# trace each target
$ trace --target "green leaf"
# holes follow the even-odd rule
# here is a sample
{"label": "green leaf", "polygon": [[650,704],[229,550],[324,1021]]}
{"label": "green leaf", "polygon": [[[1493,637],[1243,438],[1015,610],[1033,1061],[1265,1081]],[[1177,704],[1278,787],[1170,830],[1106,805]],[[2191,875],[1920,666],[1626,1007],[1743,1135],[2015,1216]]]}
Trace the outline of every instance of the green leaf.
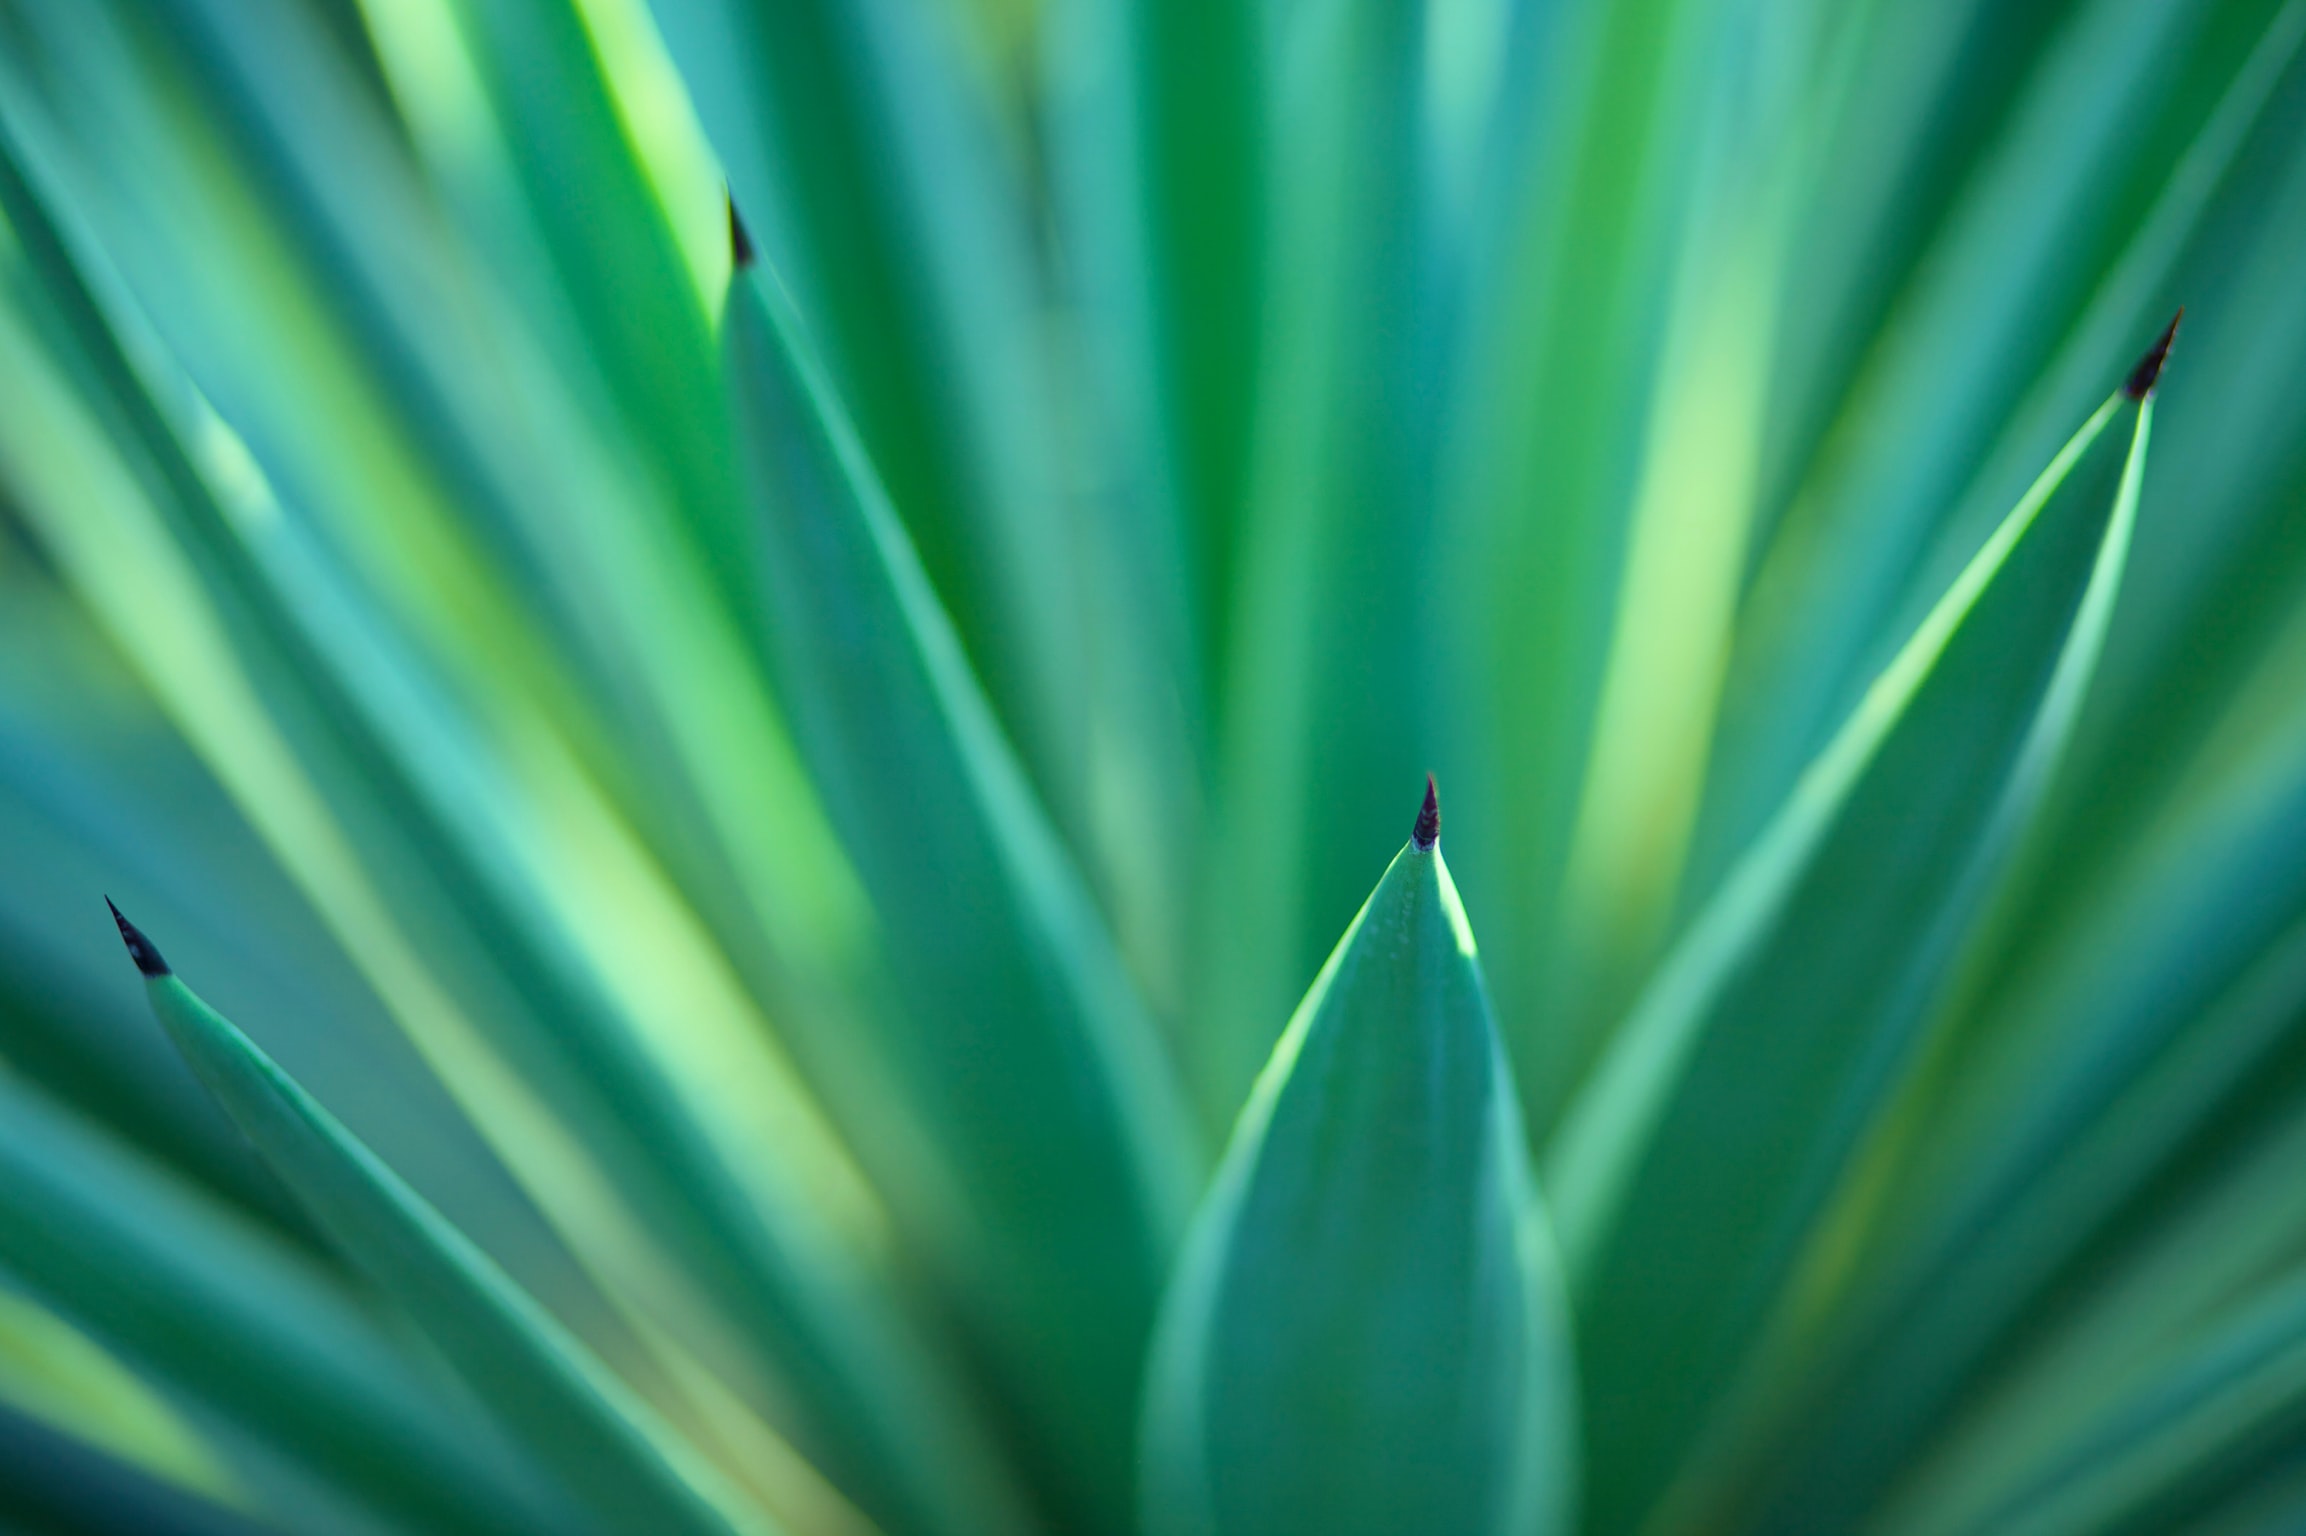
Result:
{"label": "green leaf", "polygon": [[[1874,259],[1898,262],[1897,283],[1856,328],[1864,351],[1847,359],[1793,358],[1829,370],[1790,381],[1801,395],[1830,379],[1829,392],[1794,404],[1804,462],[1784,465],[1785,508],[1749,580],[1693,866],[1697,894],[1705,896],[1770,816],[1972,543],[1942,567],[1925,558],[1950,519],[1969,506],[1981,539],[2128,351],[2106,335],[2104,300],[2144,305],[2134,286],[2170,260],[2177,236],[2199,215],[2184,186],[2212,167],[2189,163],[2188,148],[2227,136],[2220,108],[2241,61],[2228,51],[2251,34],[2210,8],[2161,0],[2100,0],[2059,10],[2000,122],[1973,144],[1962,94],[2000,89],[1972,64],[1949,71],[1939,89],[1955,98],[1906,123],[1901,142],[1871,143],[1879,124],[1851,138],[1855,162],[1827,169],[1836,187],[1882,184],[1886,159],[1945,200],[1929,222],[1888,224]],[[1883,27],[1858,89],[1878,91],[1884,71],[1909,73],[1947,7],[1929,7],[1930,24]],[[1977,49],[2027,50],[2034,27],[2022,7],[1979,7]],[[1851,200],[1820,201],[1817,237],[1838,240]],[[2152,309],[2118,317],[2129,335],[2167,312],[2157,295]],[[2106,349],[2076,379],[2073,347]],[[1833,401],[1832,421],[1802,421],[1818,398]],[[1982,477],[1999,486],[1979,505],[1965,493]],[[1960,144],[1968,163],[1951,163],[1947,140]],[[1827,333],[1829,355],[1847,343]]]}
{"label": "green leaf", "polygon": [[1596,1513],[1606,1529],[1638,1518],[1748,1358],[1846,1158],[1896,1079],[1950,957],[2034,805],[2068,733],[2103,640],[2133,527],[2152,408],[2123,392],[2109,399],[2068,443],[1910,638],[1652,980],[1551,1147],[1548,1173],[1579,1308]]}
{"label": "green leaf", "polygon": [[773,1527],[737,1502],[695,1451],[681,1443],[578,1342],[225,1019],[178,980],[148,941],[123,918],[121,932],[145,980],[153,1011],[201,1080],[324,1232],[423,1329],[483,1403],[580,1497],[605,1530],[659,1532],[666,1536],[767,1536]]}
{"label": "green leaf", "polygon": [[[1708,191],[1698,176],[1735,141],[1720,65],[1759,49],[1743,32],[1752,10],[1681,0],[1617,0],[1609,5],[1528,6],[1522,66],[1499,80],[1500,124],[1521,164],[1476,211],[1485,257],[1475,273],[1438,471],[1442,651],[1458,698],[1447,723],[1453,793],[1485,828],[1481,857],[1463,860],[1466,884],[1491,924],[1496,992],[1538,1130],[1550,1124],[1593,1045],[1557,996],[1562,885],[1607,666],[1645,440],[1678,291],[1692,194]],[[1798,7],[1770,13],[1772,50],[1783,48],[1800,29]],[[1727,504],[1737,473],[1725,468],[1714,487]]]}
{"label": "green leaf", "polygon": [[0,1075],[0,1265],[58,1310],[156,1378],[222,1411],[381,1511],[404,1515],[420,1529],[476,1536],[561,1529],[569,1513],[509,1476],[501,1450],[412,1371],[368,1315],[307,1257],[176,1178],[166,1176],[5,1075]]}
{"label": "green leaf", "polygon": [[[1440,298],[1453,278],[1434,239],[1420,7],[1397,0],[1346,0],[1278,11],[1270,28],[1273,84],[1264,131],[1270,195],[1256,383],[1227,598],[1214,810],[1200,882],[1198,994],[1188,1024],[1197,1091],[1208,1125],[1226,1123],[1271,1047],[1274,1030],[1361,892],[1362,871],[1383,854],[1393,788],[1435,760],[1430,632],[1438,579],[1431,460],[1440,427],[1423,405],[1424,382],[1446,360]],[[1259,858],[1227,855],[1254,838]]]}
{"label": "green leaf", "polygon": [[1306,994],[1254,1091],[1172,1282],[1155,1348],[1145,1419],[1141,1493],[1149,1536],[1430,1531],[1525,1536],[1569,1529],[1574,1496],[1577,1434],[1566,1320],[1550,1232],[1530,1177],[1523,1131],[1464,910],[1437,845],[1422,819]]}
{"label": "green leaf", "polygon": [[152,1476],[150,1472],[66,1434],[35,1417],[0,1406],[0,1517],[0,1533],[10,1536],[127,1536],[164,1531],[174,1536],[279,1536],[279,1528]]}
{"label": "green leaf", "polygon": [[[621,815],[560,763],[516,789],[543,736],[515,727],[520,746],[491,735],[525,711],[514,693],[476,711],[362,597],[356,570],[335,562],[292,508],[238,518],[191,451],[227,429],[210,413],[168,411],[189,393],[126,317],[82,271],[44,197],[0,140],[0,194],[39,281],[26,307],[78,388],[66,403],[43,347],[13,348],[12,311],[0,311],[0,359],[26,401],[74,416],[92,409],[122,460],[100,465],[96,437],[19,425],[18,443],[42,442],[54,462],[27,451],[11,462],[25,506],[67,572],[340,936],[436,1072],[588,1268],[682,1346],[709,1358],[756,1410],[774,1397],[778,1418],[837,1481],[904,1506],[890,1523],[935,1524],[921,1509],[994,1478],[970,1464],[969,1428],[874,1261],[844,1239],[877,1235],[879,1212],[777,1057],[777,1042],[747,1005],[676,892],[627,844]],[[230,646],[214,651],[135,632],[173,605],[97,598],[89,584],[127,589],[187,555],[193,605],[227,619]],[[743,737],[751,694],[737,678],[708,667],[718,740]],[[105,526],[90,504],[112,471],[136,475],[132,531]],[[769,832],[794,832],[790,805],[747,811]],[[815,860],[811,889],[835,897],[843,873]],[[752,774],[747,795],[777,794],[784,774]],[[784,858],[816,841],[789,835],[776,847]],[[518,1077],[485,1060],[502,1043]],[[988,1523],[972,1509],[951,1517],[961,1530]]]}
{"label": "green leaf", "polygon": [[[671,48],[696,89],[700,110],[768,264],[789,285],[980,681],[1059,822],[1073,832],[1083,823],[1096,735],[1113,712],[1107,652],[1139,650],[1147,637],[1116,620],[1132,606],[1101,600],[1084,554],[1103,542],[1102,509],[1070,504],[1063,453],[1072,411],[1041,331],[1048,299],[1025,232],[1029,191],[1011,162],[995,103],[973,74],[953,17],[883,0],[655,0]],[[1099,634],[1096,646],[1074,643],[1085,625]]]}
{"label": "green leaf", "polygon": [[2198,1510],[2244,1484],[2254,1470],[2286,1462],[2306,1409],[2306,1290],[2294,1258],[2306,1229],[2306,1202],[2294,1170],[2306,1148],[2306,1117],[2286,1105],[2218,1167],[2191,1169],[2185,1200],[2127,1248],[2102,1249],[2089,1280],[2043,1314],[2031,1337],[2005,1348],[1990,1391],[1902,1477],[1878,1524],[1883,1531],[2149,1532],[2195,1529]]}
{"label": "green leaf", "polygon": [[895,1092],[946,1158],[962,1209],[909,1211],[946,1250],[1038,1450],[1086,1508],[1109,1507],[1125,1485],[1129,1424],[1144,1336],[1201,1161],[1170,1062],[1083,885],[1008,747],[913,551],[779,289],[748,276],[731,288],[726,355],[756,489],[766,643],[799,745],[887,932],[890,970],[908,1008],[880,1045]]}
{"label": "green leaf", "polygon": [[[1976,1005],[1960,1054],[1938,1068],[1906,1120],[1961,1128],[1932,1140],[1902,1180],[1867,1193],[1887,1228],[1855,1318],[1845,1319],[1788,1440],[1798,1447],[1771,1510],[1789,1526],[1834,1525],[1984,1385],[2006,1374],[2010,1357],[2041,1318],[2063,1314],[2061,1281],[2104,1275],[2109,1242],[2164,1222],[2204,1198],[2198,1168],[2206,1147],[2254,1133],[2269,1084],[2283,1081],[2306,983],[2306,726],[2294,715],[2273,739],[2213,773],[2105,869],[2068,924],[2045,934],[1999,996]],[[2304,658],[2294,654],[2235,715],[2266,720],[2269,698],[2295,699]]]}

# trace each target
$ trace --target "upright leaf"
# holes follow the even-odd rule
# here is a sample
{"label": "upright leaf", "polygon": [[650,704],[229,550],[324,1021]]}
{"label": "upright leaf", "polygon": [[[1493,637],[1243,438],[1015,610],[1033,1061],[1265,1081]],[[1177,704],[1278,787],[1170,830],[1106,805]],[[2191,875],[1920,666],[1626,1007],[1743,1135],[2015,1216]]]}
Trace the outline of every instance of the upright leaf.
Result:
{"label": "upright leaf", "polygon": [[948,1161],[961,1210],[912,1211],[952,1263],[1033,1451],[1079,1509],[1111,1509],[1125,1484],[1129,1425],[1145,1333],[1200,1159],[1171,1066],[1096,911],[992,716],[950,625],[781,291],[747,273],[732,290],[726,318],[730,380],[754,474],[766,642],[800,747],[887,931],[892,975],[907,1005],[903,1026],[879,1043],[898,1095]]}
{"label": "upright leaf", "polygon": [[1438,810],[1430,788],[1419,823],[1300,1004],[1250,1099],[1170,1288],[1151,1368],[1142,1457],[1144,1526],[1150,1536],[1267,1536],[1424,1531],[1525,1536],[1569,1528],[1577,1441],[1564,1307],[1549,1230],[1530,1178],[1523,1130],[1464,910],[1438,848]]}
{"label": "upright leaf", "polygon": [[1597,1522],[1603,1530],[1636,1524],[1747,1359],[1844,1160],[1892,1083],[1944,968],[2063,744],[2101,644],[2130,540],[2165,335],[2131,380],[2080,429],[1918,628],[1650,984],[1557,1137],[1550,1166],[1580,1315]]}
{"label": "upright leaf", "polygon": [[[1431,647],[1441,548],[1432,536],[1436,413],[1424,393],[1449,367],[1447,247],[1434,239],[1423,7],[1398,0],[1323,0],[1274,10],[1264,131],[1270,207],[1263,239],[1257,371],[1230,564],[1210,843],[1201,863],[1197,996],[1189,1023],[1195,1084],[1209,1125],[1224,1125],[1242,1099],[1291,1000],[1349,914],[1368,863],[1382,854],[1393,787],[1434,759],[1437,665]],[[1262,857],[1229,856],[1254,839]]]}

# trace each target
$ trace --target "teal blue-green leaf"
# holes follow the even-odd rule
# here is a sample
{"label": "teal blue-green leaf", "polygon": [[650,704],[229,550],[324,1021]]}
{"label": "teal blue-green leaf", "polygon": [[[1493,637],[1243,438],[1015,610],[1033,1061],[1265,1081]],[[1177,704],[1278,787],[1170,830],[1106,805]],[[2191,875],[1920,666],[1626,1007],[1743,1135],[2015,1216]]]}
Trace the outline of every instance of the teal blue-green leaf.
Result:
{"label": "teal blue-green leaf", "polygon": [[945,1156],[961,1210],[912,1212],[952,1263],[1023,1419],[1028,1446],[1082,1507],[1118,1514],[1144,1336],[1201,1161],[1172,1067],[1088,895],[1014,759],[872,470],[773,279],[746,275],[732,288],[725,322],[731,387],[754,478],[765,639],[798,744],[886,930],[891,974],[907,1005],[903,1024],[880,1043],[896,1093]]}
{"label": "teal blue-green leaf", "polygon": [[1417,1531],[1528,1536],[1569,1530],[1575,1499],[1578,1432],[1567,1322],[1549,1226],[1531,1178],[1524,1134],[1465,913],[1438,847],[1412,844],[1398,855],[1306,994],[1252,1095],[1169,1288],[1150,1372],[1140,1473],[1147,1536],[1340,1536]]}
{"label": "teal blue-green leaf", "polygon": [[146,1536],[157,1531],[176,1536],[280,1536],[277,1527],[173,1485],[66,1434],[32,1416],[0,1406],[0,1536]]}
{"label": "teal blue-green leaf", "polygon": [[[885,0],[653,0],[765,259],[788,285],[977,675],[1060,826],[1082,833],[1095,734],[1113,712],[1106,652],[1138,650],[1147,638],[1119,619],[1136,616],[1093,580],[1103,509],[1068,504],[1063,451],[1072,408],[1042,332],[1048,297],[1027,239],[1029,191],[991,95],[973,74],[957,17]],[[1076,643],[1084,625],[1099,634],[1096,646]]]}
{"label": "teal blue-green leaf", "polygon": [[[2057,8],[2041,30],[2022,6],[1977,7],[1975,50],[1934,87],[1950,98],[1903,126],[1897,143],[1872,143],[1882,124],[1866,123],[1826,173],[1844,188],[1850,176],[1931,202],[1930,218],[1900,217],[1872,235],[1895,268],[1870,312],[1808,339],[1834,353],[1863,337],[1862,350],[1792,384],[1802,394],[1825,382],[1832,419],[1808,420],[1810,401],[1788,411],[1804,462],[1782,465],[1782,509],[1753,569],[1728,676],[1691,873],[1702,897],[1755,836],[1973,543],[1942,565],[1927,559],[1934,539],[1968,506],[1974,541],[2001,516],[2126,349],[2105,336],[2104,303],[2144,304],[2132,285],[2154,277],[2201,210],[2183,210],[2185,183],[2223,173],[2194,154],[2231,133],[2229,91],[2261,26],[2242,18],[2273,6],[2172,4],[2170,0],[2098,0]],[[1926,7],[1927,33],[1910,24],[1882,28],[1859,88],[1872,93],[1935,51],[1923,40],[1958,6]],[[1820,201],[1815,232],[1823,243],[1846,238],[1853,201]],[[1969,116],[1997,91],[2014,62],[2023,73],[1998,122],[1979,126]],[[2168,312],[2159,305],[2118,322],[2129,333]],[[2075,376],[2076,349],[2104,351]],[[1979,505],[1967,493],[1982,479],[1996,486]],[[1795,354],[1804,375],[1820,358]],[[1971,61],[1999,52],[1988,70]]]}
{"label": "teal blue-green leaf", "polygon": [[[1725,72],[1707,66],[1754,56],[1762,12],[1681,0],[1625,0],[1605,6],[1526,6],[1528,78],[1500,77],[1498,130],[1523,164],[1469,214],[1484,248],[1461,318],[1465,330],[1436,471],[1442,603],[1435,605],[1440,686],[1452,692],[1443,765],[1461,809],[1472,809],[1485,831],[1478,861],[1469,850],[1462,873],[1493,934],[1491,973],[1536,1127],[1548,1127],[1595,1043],[1560,993],[1563,883],[1606,670],[1653,395],[1659,391],[1682,254],[1697,196],[1711,192],[1697,174],[1735,144]],[[1734,499],[1735,469],[1709,479],[1709,511]],[[1799,6],[1767,13],[1781,27]]]}
{"label": "teal blue-green leaf", "polygon": [[544,1535],[566,1527],[568,1509],[525,1486],[505,1455],[412,1370],[368,1314],[306,1256],[0,1073],[0,1260],[11,1276],[140,1369],[227,1414],[380,1512],[407,1518],[416,1529],[472,1536]]}
{"label": "teal blue-green leaf", "polygon": [[[671,960],[651,943],[681,923],[687,898],[654,885],[645,861],[597,865],[589,835],[615,832],[616,814],[526,836],[516,765],[541,739],[516,728],[521,747],[488,740],[503,713],[479,710],[366,601],[357,567],[335,560],[294,508],[237,519],[191,451],[223,424],[181,409],[190,393],[154,347],[131,350],[120,337],[142,338],[123,296],[84,273],[48,197],[0,141],[0,192],[27,256],[26,309],[140,480],[157,519],[130,540],[141,553],[190,556],[233,641],[229,663],[263,691],[264,712],[204,738],[210,762],[322,910],[372,965],[417,938],[428,970],[500,1042],[573,1135],[535,1115],[464,1106],[590,1267],[650,1304],[681,1346],[702,1351],[759,1407],[775,1381],[780,1423],[843,1485],[870,1489],[925,1525],[933,1460],[968,1469],[946,1483],[991,1481],[951,1446],[968,1431],[880,1276],[841,1243],[822,1198],[860,1191],[810,1111],[782,1123],[774,1157],[758,1156],[742,1124],[758,1115],[777,1121],[782,1071],[744,1081],[773,1040],[758,1020],[722,1010],[730,995],[673,1001],[677,981],[713,981],[716,955],[700,945]],[[26,500],[49,529],[112,548],[83,499],[107,477],[84,457]],[[432,984],[395,1002],[391,963],[369,976],[428,1055],[456,1016]],[[554,906],[596,881],[590,895],[612,909],[662,896],[654,919],[613,919],[576,947]],[[602,1183],[681,1263],[659,1264],[614,1209],[567,1179],[575,1145],[597,1156]],[[646,989],[623,993],[594,960],[623,939],[649,946]],[[326,809],[281,785],[252,796],[240,774],[268,759],[325,796]],[[685,1029],[716,1014],[724,1027],[706,1069]],[[465,1064],[439,1071],[450,1090],[469,1095],[490,1075]],[[716,690],[717,733],[747,704],[742,686]],[[147,669],[159,694],[181,712],[185,678]],[[41,348],[1,357],[34,365],[26,398],[40,402]],[[793,829],[781,806],[747,813],[763,827]],[[371,878],[392,892],[391,909],[354,895]],[[304,815],[316,811],[352,835],[349,848]],[[97,566],[65,552],[59,563],[86,578]],[[220,727],[215,697],[193,711]],[[754,795],[777,784],[774,773],[748,780]],[[531,860],[571,858],[549,874]]]}
{"label": "teal blue-green leaf", "polygon": [[579,1497],[604,1530],[660,1533],[664,1536],[767,1536],[774,1530],[577,1341],[258,1049],[171,973],[145,979],[154,1012],[190,1065],[319,1227],[424,1331],[500,1421]]}
{"label": "teal blue-green leaf", "polygon": [[[2306,986],[2306,721],[2292,720],[2237,761],[2191,777],[2184,800],[2108,866],[2067,923],[2050,930],[1999,995],[1976,1008],[1976,1043],[1939,1072],[1949,1083],[1916,1117],[1963,1128],[1878,1200],[1899,1217],[1865,1289],[1862,1316],[1848,1321],[1791,1439],[1799,1457],[1779,1477],[1771,1512],[1794,1526],[1842,1519],[1984,1383],[1995,1379],[2066,1279],[2103,1273],[2118,1234],[2167,1220],[2172,1168],[2198,1164],[2206,1147],[2257,1132],[2266,1082],[2283,1079]],[[2296,697],[2300,661],[2294,657],[2235,712],[2243,719],[2268,715],[2267,696]]]}
{"label": "teal blue-green leaf", "polygon": [[1925,1456],[1910,1459],[1878,1524],[1886,1532],[2151,1532],[2195,1529],[2199,1511],[2288,1460],[2306,1413],[2306,1290],[2295,1262],[2306,1219],[2296,1168],[2306,1149],[2306,1118],[2287,1108],[2253,1130],[2221,1165],[2190,1168],[2185,1201],[2132,1242],[2102,1250],[2087,1288],[2078,1288],[2003,1355],[1991,1389]]}
{"label": "teal blue-green leaf", "polygon": [[[1396,787],[1435,761],[1438,672],[1431,636],[1443,586],[1433,528],[1433,456],[1440,425],[1420,403],[1427,380],[1447,375],[1448,253],[1433,237],[1422,8],[1399,0],[1344,0],[1276,11],[1264,134],[1270,195],[1251,435],[1236,520],[1218,718],[1216,793],[1201,866],[1198,993],[1188,1027],[1194,1082],[1207,1125],[1226,1125],[1267,1053],[1290,1002],[1352,910],[1365,868],[1383,854]],[[1228,856],[1253,838],[1261,857]]]}
{"label": "teal blue-green leaf", "polygon": [[977,677],[1050,816],[1077,855],[1139,977],[1163,1004],[1182,991],[1199,709],[1190,673],[1182,577],[1160,507],[1118,447],[1126,427],[1111,414],[1050,288],[1083,257],[1039,251],[1026,237],[1037,193],[990,82],[973,69],[960,18],[888,0],[654,0],[764,261],[788,287]]}
{"label": "teal blue-green leaf", "polygon": [[1985,897],[2064,742],[2103,641],[2134,523],[2152,410],[2117,392],[2088,419],[1919,626],[1653,979],[1552,1145],[1548,1169],[1579,1312],[1594,1509],[1604,1530],[1636,1522],[1751,1355],[1845,1160],[1893,1084],[1953,952]]}

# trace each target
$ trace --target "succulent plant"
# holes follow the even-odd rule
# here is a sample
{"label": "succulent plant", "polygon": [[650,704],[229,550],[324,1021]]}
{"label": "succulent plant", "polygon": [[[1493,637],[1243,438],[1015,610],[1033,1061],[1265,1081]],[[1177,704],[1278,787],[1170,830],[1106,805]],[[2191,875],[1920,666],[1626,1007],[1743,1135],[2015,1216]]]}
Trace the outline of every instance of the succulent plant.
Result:
{"label": "succulent plant", "polygon": [[0,0],[0,1532],[578,1536],[1618,1536],[2291,1531],[2306,1517],[2306,0]]}

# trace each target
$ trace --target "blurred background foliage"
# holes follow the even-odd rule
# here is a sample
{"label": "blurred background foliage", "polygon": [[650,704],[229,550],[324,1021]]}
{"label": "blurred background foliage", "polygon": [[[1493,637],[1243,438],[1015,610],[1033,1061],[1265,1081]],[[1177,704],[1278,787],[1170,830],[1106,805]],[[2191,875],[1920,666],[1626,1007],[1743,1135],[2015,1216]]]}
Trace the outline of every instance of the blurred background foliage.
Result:
{"label": "blurred background foliage", "polygon": [[[1941,914],[1846,939],[1908,991],[1846,1014],[1818,1079],[1754,1080],[1779,998],[1835,997],[1828,940],[1785,918],[1760,1000],[1724,1003],[1722,1076],[1692,1079],[1700,1109],[1803,1142],[1747,1225],[1660,1150],[1635,1213],[1668,1256],[1579,1313],[1589,1531],[2287,1530],[2306,1510],[2306,250],[2306,0],[0,0],[0,1530],[583,1530],[561,1489],[332,1245],[186,1071],[127,980],[99,893],[762,1513],[794,1533],[1126,1530],[1141,1351],[1179,1231],[1292,1007],[1386,865],[1430,768],[1540,1169],[1649,996],[1883,670],[2183,300],[2104,648],[2045,785],[1906,730],[1851,815],[1818,908],[1901,879],[1897,829],[2018,805]],[[1644,1357],[1691,1291],[1736,1288],[1681,1231],[1775,1254],[1694,1354]],[[2013,563],[1979,623],[2071,614],[2089,565],[2066,588]],[[2035,653],[1970,647],[1956,704],[2020,697]],[[2074,470],[2104,527],[2134,408]],[[731,287],[729,195],[761,260]]]}

